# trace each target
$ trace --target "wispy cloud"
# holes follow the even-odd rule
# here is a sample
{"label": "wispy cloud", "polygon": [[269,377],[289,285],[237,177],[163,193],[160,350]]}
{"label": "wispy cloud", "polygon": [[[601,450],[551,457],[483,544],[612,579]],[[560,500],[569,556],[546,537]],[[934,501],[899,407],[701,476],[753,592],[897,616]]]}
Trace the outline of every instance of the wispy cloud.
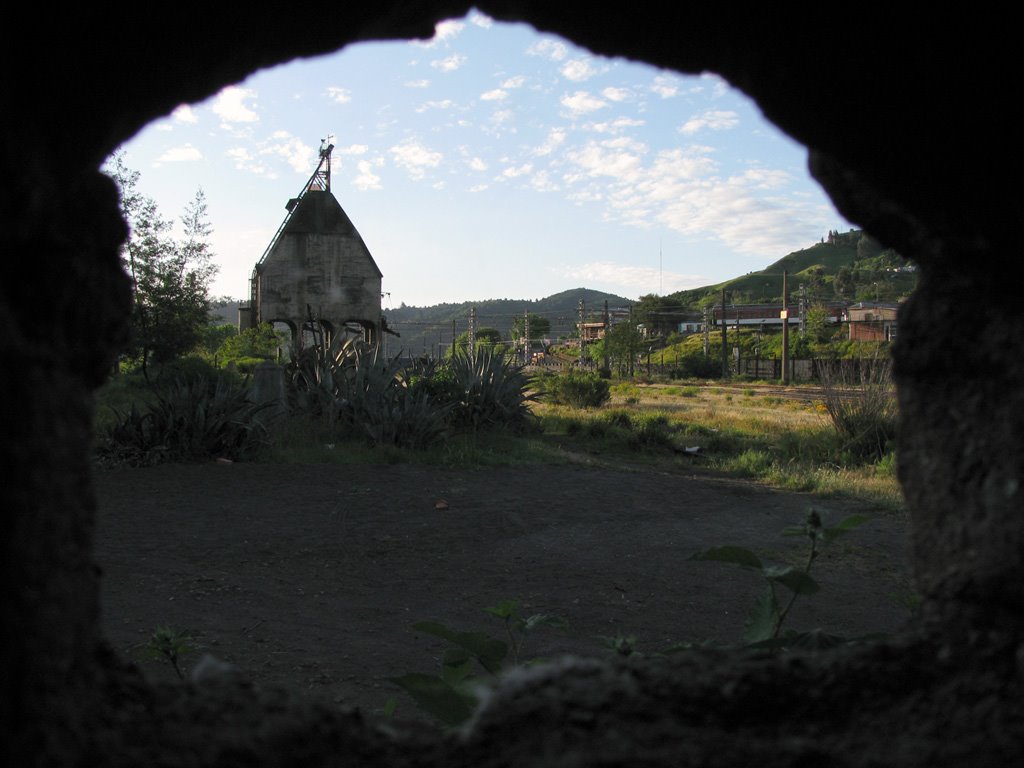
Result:
{"label": "wispy cloud", "polygon": [[258,122],[260,116],[246,105],[246,100],[256,99],[256,91],[235,86],[228,86],[216,95],[211,110],[226,124]]}
{"label": "wispy cloud", "polygon": [[421,40],[415,40],[411,43],[419,47],[430,48],[445,44],[459,35],[466,26],[463,22],[456,20],[444,20],[436,24],[434,36],[430,39],[425,41]]}
{"label": "wispy cloud", "polygon": [[438,167],[443,159],[443,154],[429,149],[415,139],[409,139],[390,148],[394,163],[399,167],[404,168],[410,177],[416,180],[422,179],[428,169]]}
{"label": "wispy cloud", "polygon": [[260,176],[264,176],[270,179],[275,179],[279,177],[269,166],[250,153],[248,149],[244,147],[235,147],[227,149],[226,154],[231,158],[236,169]]}
{"label": "wispy cloud", "polygon": [[176,108],[171,114],[172,120],[177,123],[191,125],[198,124],[199,120],[198,116],[190,105],[184,104]]}
{"label": "wispy cloud", "polygon": [[425,102],[418,106],[415,111],[418,113],[423,113],[432,110],[446,110],[451,108],[454,104],[453,100],[447,99],[442,100],[433,100]]}
{"label": "wispy cloud", "polygon": [[164,163],[191,162],[203,159],[203,155],[200,150],[194,147],[190,144],[185,144],[184,146],[171,148],[164,151],[155,161],[155,165],[160,165]]}
{"label": "wispy cloud", "polygon": [[378,190],[382,188],[381,183],[381,178],[374,171],[375,168],[383,165],[383,159],[378,158],[374,161],[368,160],[361,160],[357,162],[357,166],[358,174],[352,179],[352,184],[361,190]]}
{"label": "wispy cloud", "polygon": [[670,98],[678,94],[679,89],[679,84],[676,78],[671,77],[664,75],[660,75],[655,77],[649,89],[663,99]]}
{"label": "wispy cloud", "polygon": [[598,133],[603,133],[616,134],[630,128],[640,127],[644,125],[646,121],[639,119],[622,117],[614,120],[600,123],[591,123],[586,126],[587,129]]}
{"label": "wispy cloud", "polygon": [[543,144],[533,150],[532,154],[539,156],[546,156],[551,154],[566,141],[567,135],[567,131],[563,128],[552,128],[549,132]]}
{"label": "wispy cloud", "polygon": [[300,139],[289,135],[285,132],[276,132],[273,137],[275,141],[262,148],[259,154],[274,156],[282,159],[296,172],[302,174],[308,174],[314,171],[317,154],[313,147],[307,144]]}
{"label": "wispy cloud", "polygon": [[508,97],[508,91],[501,89],[495,89],[481,94],[480,99],[486,101],[498,101],[503,100]]}
{"label": "wispy cloud", "polygon": [[614,102],[621,102],[626,100],[632,94],[627,88],[613,87],[607,87],[602,92],[602,96]]}
{"label": "wispy cloud", "polygon": [[445,73],[455,71],[464,65],[468,60],[466,56],[461,54],[454,54],[444,58],[431,61],[430,66]]}
{"label": "wispy cloud", "polygon": [[586,91],[578,91],[573,94],[563,96],[560,102],[572,115],[583,115],[597,110],[607,106],[608,103]]}
{"label": "wispy cloud", "polygon": [[622,264],[609,261],[597,261],[578,265],[564,266],[557,270],[564,277],[578,281],[582,284],[606,286],[619,293],[636,296],[651,293],[669,293],[699,287],[707,283],[707,279],[702,275],[665,272],[654,266],[641,266]]}
{"label": "wispy cloud", "polygon": [[589,58],[571,59],[563,65],[560,71],[563,77],[574,82],[581,82],[590,78],[599,73],[599,71]]}
{"label": "wispy cloud", "polygon": [[727,110],[709,110],[699,115],[691,118],[679,128],[679,132],[685,135],[693,135],[705,129],[717,131],[726,130],[736,127],[739,123],[739,117],[735,111]]}
{"label": "wispy cloud", "polygon": [[404,83],[405,87],[410,88],[416,88],[421,89],[426,88],[430,86],[430,80],[426,79],[419,79],[417,80],[408,81]]}
{"label": "wispy cloud", "polygon": [[478,172],[487,171],[488,165],[485,161],[478,157],[475,157],[470,160],[468,164],[471,169]]}
{"label": "wispy cloud", "polygon": [[490,29],[493,25],[493,19],[490,17],[477,11],[473,11],[469,17],[469,21],[476,26],[485,29]]}
{"label": "wispy cloud", "polygon": [[545,39],[529,47],[526,51],[528,55],[539,56],[554,61],[561,61],[565,59],[569,52],[568,48],[565,44],[555,40]]}
{"label": "wispy cloud", "polygon": [[332,86],[326,89],[326,96],[332,101],[339,104],[344,104],[351,101],[351,91],[345,88]]}
{"label": "wispy cloud", "polygon": [[532,164],[528,163],[517,167],[508,167],[502,171],[502,177],[509,179],[529,174],[532,170]]}

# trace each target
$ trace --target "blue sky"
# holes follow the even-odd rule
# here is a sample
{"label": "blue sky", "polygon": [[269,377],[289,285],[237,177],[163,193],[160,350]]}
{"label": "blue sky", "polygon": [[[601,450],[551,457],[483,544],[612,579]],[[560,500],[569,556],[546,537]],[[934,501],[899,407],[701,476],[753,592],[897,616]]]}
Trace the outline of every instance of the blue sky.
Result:
{"label": "blue sky", "polygon": [[322,138],[335,144],[331,189],[356,226],[384,274],[384,307],[507,298],[535,299],[570,288],[587,287],[633,298],[707,285],[762,268],[790,252],[818,242],[829,230],[850,228],[806,170],[806,150],[767,122],[755,104],[716,75],[684,76],[629,62],[596,57],[562,39],[476,14],[442,23],[431,42],[362,43],[329,56],[297,61],[256,74],[199,104],[185,105],[145,129],[123,146],[127,166],[141,173],[140,191],[156,200],[165,218],[178,218],[200,187],[207,198],[218,272],[212,294],[246,297],[250,272],[284,218],[286,201],[298,193],[315,168]]}

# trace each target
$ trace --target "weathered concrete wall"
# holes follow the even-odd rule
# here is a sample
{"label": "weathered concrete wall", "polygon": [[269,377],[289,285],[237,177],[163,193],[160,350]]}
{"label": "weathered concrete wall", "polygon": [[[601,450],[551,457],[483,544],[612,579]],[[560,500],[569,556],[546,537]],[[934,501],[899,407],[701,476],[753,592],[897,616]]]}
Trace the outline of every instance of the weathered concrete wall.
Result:
{"label": "weathered concrete wall", "polygon": [[349,321],[357,321],[373,329],[379,328],[381,313],[381,273],[360,235],[331,192],[310,191],[303,196],[276,244],[263,263],[257,267],[259,322],[285,321],[299,328],[308,318],[308,307],[314,316],[328,321],[336,328]]}
{"label": "weathered concrete wall", "polygon": [[[241,683],[161,690],[148,687],[107,652],[98,633],[98,577],[90,554],[94,507],[89,471],[91,390],[100,384],[124,335],[130,302],[116,252],[124,234],[113,185],[96,170],[106,155],[150,120],[270,65],[366,39],[431,35],[434,21],[467,12],[466,2],[388,0],[346,5],[316,19],[272,7],[219,5],[154,20],[147,5],[70,6],[46,20],[47,46],[13,22],[0,29],[0,321],[0,425],[1,429],[0,605],[6,628],[0,635],[0,751],[16,765],[334,765],[587,765],[625,760],[648,765],[1009,765],[1024,751],[1024,523],[1019,509],[1024,467],[1024,389],[1019,350],[1024,329],[1015,274],[1022,202],[1018,123],[1006,91],[1021,70],[1014,27],[998,16],[976,19],[960,6],[903,20],[894,9],[834,18],[832,7],[791,13],[775,5],[740,11],[722,4],[601,6],[572,0],[481,0],[478,7],[497,18],[523,19],[608,55],[621,55],[686,72],[717,71],[757,100],[767,116],[811,149],[811,168],[849,219],[919,263],[922,286],[901,313],[896,359],[901,408],[900,475],[913,518],[916,569],[928,610],[919,634],[837,654],[794,658],[703,654],[667,661],[569,666],[510,681],[462,737],[378,729],[358,716],[313,707],[296,694],[254,691]],[[954,370],[945,362],[966,357],[972,364]]]}

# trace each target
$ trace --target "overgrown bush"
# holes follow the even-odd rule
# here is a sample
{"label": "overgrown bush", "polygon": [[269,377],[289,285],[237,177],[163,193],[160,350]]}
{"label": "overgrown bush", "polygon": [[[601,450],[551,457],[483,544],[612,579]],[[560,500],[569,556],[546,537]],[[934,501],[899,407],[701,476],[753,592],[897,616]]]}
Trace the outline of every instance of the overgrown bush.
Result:
{"label": "overgrown bush", "polygon": [[885,456],[896,437],[897,421],[897,408],[890,358],[878,356],[863,360],[819,361],[817,370],[822,385],[823,401],[830,420],[839,434],[845,438],[845,449],[855,456],[873,461]]}
{"label": "overgrown bush", "polygon": [[576,408],[598,408],[610,400],[610,382],[593,373],[571,370],[561,375],[546,376],[537,382],[541,397],[549,402],[565,405]]}
{"label": "overgrown bush", "polygon": [[177,379],[169,384],[160,385],[155,391],[155,401],[147,408],[140,409],[133,403],[128,411],[115,411],[115,418],[107,427],[97,446],[97,456],[101,463],[108,465],[146,466],[166,461],[198,461],[220,458],[235,460],[245,458],[265,443],[265,428],[256,416],[265,407],[252,403],[245,386],[225,376],[198,376],[187,379]]}

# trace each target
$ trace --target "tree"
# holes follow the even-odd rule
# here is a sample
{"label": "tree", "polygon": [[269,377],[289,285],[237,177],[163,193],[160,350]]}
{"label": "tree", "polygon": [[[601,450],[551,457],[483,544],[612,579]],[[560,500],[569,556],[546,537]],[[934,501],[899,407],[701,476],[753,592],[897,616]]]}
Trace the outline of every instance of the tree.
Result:
{"label": "tree", "polygon": [[212,229],[209,223],[205,196],[200,188],[182,218],[184,237],[180,242],[171,237],[172,223],[161,216],[154,200],[143,195],[138,188],[140,173],[126,167],[122,153],[114,156],[108,173],[120,189],[122,213],[131,231],[122,251],[122,264],[132,281],[133,297],[130,340],[123,356],[138,363],[147,379],[149,362],[165,363],[193,349],[200,341],[209,317],[209,283],[216,271],[208,243]]}
{"label": "tree", "polygon": [[[528,313],[529,323],[529,339],[534,340],[546,338],[550,334],[551,328],[551,321],[535,313]],[[525,319],[523,316],[517,316],[513,321],[510,336],[513,340],[518,341],[522,339],[525,331],[524,327]]]}
{"label": "tree", "polygon": [[[507,350],[506,345],[502,343],[501,333],[496,329],[488,327],[478,329],[475,333],[475,345],[477,349],[484,348],[497,355],[504,355]],[[457,349],[468,350],[468,331],[465,331],[456,338],[455,345]]]}

